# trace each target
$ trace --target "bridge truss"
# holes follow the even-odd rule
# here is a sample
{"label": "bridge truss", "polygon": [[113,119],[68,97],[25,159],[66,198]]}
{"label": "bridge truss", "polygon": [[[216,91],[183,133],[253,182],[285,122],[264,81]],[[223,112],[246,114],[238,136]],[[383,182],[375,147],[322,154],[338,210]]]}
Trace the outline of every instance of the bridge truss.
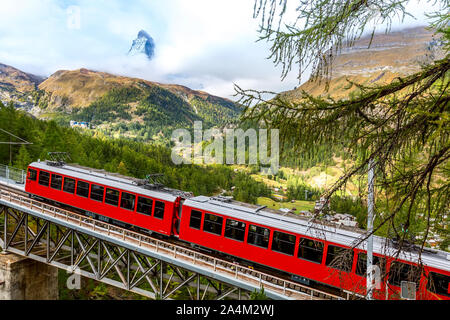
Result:
{"label": "bridge truss", "polygon": [[235,299],[248,298],[248,291],[243,298],[241,289],[236,287],[228,287],[199,274],[135,251],[60,225],[10,208],[2,207],[1,214],[7,222],[2,224],[2,247],[6,250],[68,271],[155,299],[169,299],[175,296],[191,299],[222,299],[228,297]]}

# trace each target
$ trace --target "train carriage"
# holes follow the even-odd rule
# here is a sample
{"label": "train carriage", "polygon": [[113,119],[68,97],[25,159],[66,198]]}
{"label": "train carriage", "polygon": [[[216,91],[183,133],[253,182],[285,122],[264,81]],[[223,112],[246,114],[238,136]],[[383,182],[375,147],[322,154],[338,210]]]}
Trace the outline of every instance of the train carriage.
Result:
{"label": "train carriage", "polygon": [[164,192],[146,189],[136,184],[135,180],[128,178],[96,171],[92,169],[77,166],[61,165],[51,165],[46,162],[33,162],[28,168],[25,191],[35,196],[44,198],[76,208],[93,217],[106,222],[112,222],[125,227],[132,226],[141,230],[155,232],[169,236],[174,233],[173,227],[176,217],[175,212],[178,208],[179,196]]}
{"label": "train carriage", "polygon": [[[186,200],[183,204],[179,236],[182,240],[263,266],[290,274],[293,280],[308,284],[312,281],[326,285],[355,292],[364,295],[366,291],[366,252],[362,246],[351,248],[364,233],[360,230],[352,230],[316,223],[311,223],[306,220],[273,213],[262,207],[258,208],[246,206],[239,203],[216,200],[208,197],[200,196]],[[391,257],[397,250],[388,243],[385,238],[374,237],[374,263],[386,277],[381,280],[379,289],[374,290],[374,297],[380,299],[399,298],[401,281],[414,282],[417,290],[416,294],[418,299],[450,299],[450,256],[437,250],[427,250],[421,255],[425,266],[423,274],[416,274],[417,253],[411,252],[402,252],[397,260]],[[431,277],[435,279],[433,287],[428,279]],[[337,265],[336,261],[348,261]]]}

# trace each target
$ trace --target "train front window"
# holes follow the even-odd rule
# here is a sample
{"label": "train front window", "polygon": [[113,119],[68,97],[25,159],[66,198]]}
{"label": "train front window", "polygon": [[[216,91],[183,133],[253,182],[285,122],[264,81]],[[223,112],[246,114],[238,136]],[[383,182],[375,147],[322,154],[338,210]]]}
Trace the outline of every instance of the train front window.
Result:
{"label": "train front window", "polygon": [[59,190],[61,190],[62,184],[62,176],[54,174],[52,174],[51,177],[51,188]]}
{"label": "train front window", "polygon": [[433,292],[437,294],[442,295],[449,297],[450,297],[450,276],[445,275],[433,272],[430,272],[428,281],[427,286],[428,291]]}
{"label": "train front window", "polygon": [[326,265],[336,269],[338,269],[346,272],[350,272],[352,268],[353,258],[353,250],[336,246],[330,245],[329,244],[328,248],[326,260]]}
{"label": "train front window", "polygon": [[49,185],[50,178],[50,174],[49,173],[44,171],[40,171],[39,174],[39,178],[38,183],[41,185],[48,187]]}
{"label": "train front window", "polygon": [[68,177],[64,178],[63,191],[74,194],[73,193],[75,192],[75,180],[70,178],[66,178]]}
{"label": "train front window", "polygon": [[36,181],[37,177],[37,170],[32,169],[28,169],[28,173],[27,178],[29,180]]}
{"label": "train front window", "polygon": [[[358,258],[355,273],[358,275],[366,277],[367,271],[367,256],[366,254],[362,252],[358,254]],[[377,265],[380,269],[380,274],[383,275],[385,271],[385,259],[374,255],[373,258],[373,265]]]}
{"label": "train front window", "polygon": [[226,222],[225,233],[225,237],[228,238],[240,241],[244,241],[246,224],[243,222],[238,221],[230,219],[227,219]]}
{"label": "train front window", "polygon": [[324,246],[322,242],[309,239],[305,238],[301,238],[299,244],[298,258],[299,258],[313,262],[318,263],[322,263],[323,251]]}
{"label": "train front window", "polygon": [[141,197],[139,195],[138,199],[137,208],[137,212],[143,214],[151,216],[152,212],[153,202],[153,200],[149,198]]}
{"label": "train front window", "polygon": [[98,201],[103,202],[104,192],[104,188],[105,187],[93,184],[91,186],[90,199]]}
{"label": "train front window", "polygon": [[135,195],[123,192],[122,193],[120,204],[121,208],[123,208],[129,210],[134,211],[135,205],[135,201],[136,197]]}
{"label": "train front window", "polygon": [[163,219],[164,215],[165,203],[160,201],[155,201],[155,205],[154,216],[156,218]]}
{"label": "train front window", "polygon": [[79,196],[87,198],[89,194],[89,183],[82,181],[78,181],[77,184],[76,194]]}
{"label": "train front window", "polygon": [[221,235],[222,232],[223,218],[215,215],[209,214],[205,214],[204,220],[203,231],[208,232],[219,235]]}
{"label": "train front window", "polygon": [[418,289],[420,277],[419,267],[403,263],[397,261],[391,262],[389,273],[389,283],[396,286],[401,286],[401,281],[415,282]]}
{"label": "train front window", "polygon": [[261,227],[254,225],[250,225],[247,239],[247,243],[253,245],[265,248],[268,248],[270,233],[270,229]]}
{"label": "train front window", "polygon": [[296,237],[293,235],[277,231],[274,231],[273,236],[272,247],[272,251],[280,252],[289,255],[294,255]]}
{"label": "train front window", "polygon": [[191,228],[199,230],[201,226],[202,212],[195,210],[192,209],[191,211],[189,227]]}
{"label": "train front window", "polygon": [[106,190],[105,199],[105,203],[115,206],[118,206],[119,200],[119,196],[120,192],[118,190],[107,188]]}

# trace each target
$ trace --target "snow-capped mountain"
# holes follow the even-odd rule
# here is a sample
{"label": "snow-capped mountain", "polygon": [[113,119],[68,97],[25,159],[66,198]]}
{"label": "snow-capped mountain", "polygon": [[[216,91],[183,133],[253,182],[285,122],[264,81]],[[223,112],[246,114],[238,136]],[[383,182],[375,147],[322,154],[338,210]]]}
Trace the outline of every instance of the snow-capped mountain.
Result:
{"label": "snow-capped mountain", "polygon": [[155,44],[153,39],[146,31],[142,30],[138,32],[137,39],[133,40],[133,41],[132,45],[128,52],[128,55],[146,54],[144,55],[146,55],[148,59],[152,59],[154,55]]}

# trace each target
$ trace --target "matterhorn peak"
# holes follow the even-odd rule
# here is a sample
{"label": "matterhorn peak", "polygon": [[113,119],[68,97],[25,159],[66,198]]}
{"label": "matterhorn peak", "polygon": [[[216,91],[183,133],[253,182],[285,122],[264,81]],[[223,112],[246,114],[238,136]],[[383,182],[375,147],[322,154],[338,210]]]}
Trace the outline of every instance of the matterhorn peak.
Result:
{"label": "matterhorn peak", "polygon": [[128,55],[146,54],[144,55],[146,55],[148,59],[152,59],[154,55],[154,52],[155,46],[153,38],[144,30],[140,30],[138,33],[137,37],[133,42],[131,47],[128,52]]}

